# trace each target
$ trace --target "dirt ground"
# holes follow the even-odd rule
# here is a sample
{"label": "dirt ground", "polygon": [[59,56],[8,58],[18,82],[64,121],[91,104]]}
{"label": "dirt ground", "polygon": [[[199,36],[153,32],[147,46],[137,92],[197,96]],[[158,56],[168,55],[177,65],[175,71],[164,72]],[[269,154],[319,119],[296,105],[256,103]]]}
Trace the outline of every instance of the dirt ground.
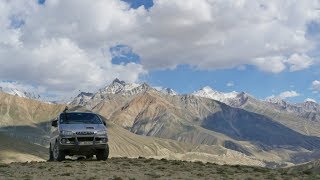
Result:
{"label": "dirt ground", "polygon": [[178,161],[160,160],[140,158],[136,159],[120,158],[111,158],[106,161],[84,160],[68,160],[61,162],[30,162],[22,163],[0,164],[0,179],[56,179],[77,179],[81,180],[86,179],[114,179],[116,180],[127,179],[131,180],[136,179],[320,179],[320,175],[307,172],[291,171],[289,174],[288,170],[275,170],[258,167],[220,165],[209,163]]}

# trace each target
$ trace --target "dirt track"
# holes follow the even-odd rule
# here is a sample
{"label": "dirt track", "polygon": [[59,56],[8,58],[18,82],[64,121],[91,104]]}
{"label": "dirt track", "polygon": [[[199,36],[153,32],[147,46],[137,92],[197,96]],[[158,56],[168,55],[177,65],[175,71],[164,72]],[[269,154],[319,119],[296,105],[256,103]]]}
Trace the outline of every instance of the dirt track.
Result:
{"label": "dirt track", "polygon": [[303,172],[294,172],[289,173],[285,170],[274,170],[257,167],[237,166],[223,166],[210,163],[205,164],[198,162],[193,163],[189,162],[148,159],[141,158],[137,159],[119,158],[111,158],[107,162],[90,160],[75,161],[69,160],[62,162],[36,162],[22,163],[0,164],[0,179],[82,179],[301,179],[320,178],[320,175]]}

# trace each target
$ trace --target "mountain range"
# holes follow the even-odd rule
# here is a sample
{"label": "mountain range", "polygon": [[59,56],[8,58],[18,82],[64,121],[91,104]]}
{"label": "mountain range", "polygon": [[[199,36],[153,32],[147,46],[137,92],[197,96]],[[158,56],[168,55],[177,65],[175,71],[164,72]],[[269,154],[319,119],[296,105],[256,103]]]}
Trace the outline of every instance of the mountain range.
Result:
{"label": "mountain range", "polygon": [[[140,84],[130,83],[115,79],[112,83],[96,92],[82,92],[68,105],[74,108],[88,110],[98,113],[107,119],[111,136],[111,152],[115,156],[139,156],[148,155],[148,157],[163,157],[175,159],[200,160],[210,159],[211,162],[224,163],[253,164],[272,167],[290,165],[309,161],[320,157],[320,117],[320,105],[311,101],[293,104],[279,99],[260,100],[244,92],[235,92],[225,93],[216,91],[209,87],[205,87],[191,94],[179,94],[169,88],[154,88],[145,83]],[[65,105],[49,104],[42,103],[38,101],[0,93],[4,98],[0,97],[0,116],[2,124],[0,129],[4,130],[8,134],[12,133],[14,128],[19,129],[14,132],[16,137],[30,136],[34,143],[37,137],[47,138],[48,120],[62,110]],[[26,110],[31,102],[38,103],[33,110]],[[41,118],[36,118],[38,108],[46,115]],[[23,119],[23,113],[29,114],[30,120]],[[27,101],[26,105],[19,105],[21,101]],[[17,122],[22,125],[17,127]]]}
{"label": "mountain range", "polygon": [[38,94],[32,92],[28,92],[17,88],[1,87],[0,88],[0,92],[1,92],[17,96],[19,97],[32,99],[39,100],[41,99],[41,96]]}
{"label": "mountain range", "polygon": [[229,149],[237,151],[248,156],[261,157],[261,161],[270,161],[270,159],[277,159],[286,163],[294,163],[303,162],[313,158],[319,154],[318,150],[320,146],[319,115],[320,105],[310,101],[294,104],[278,99],[260,100],[244,92],[236,92],[224,93],[213,90],[209,87],[205,87],[191,94],[187,94],[167,93],[155,88],[151,87],[147,84],[133,84],[124,82],[116,79],[109,85],[94,93],[81,94],[70,104],[74,106],[80,105],[85,107],[104,116],[114,123],[122,127],[135,134],[174,140],[186,143],[212,145],[219,145]]}
{"label": "mountain range", "polygon": [[[50,104],[26,98],[23,98],[5,93],[0,93],[0,139],[1,143],[0,148],[0,161],[5,163],[21,161],[33,161],[46,160],[48,157],[48,143],[51,125],[50,120],[56,116],[65,108],[66,104]],[[109,120],[106,120],[108,129],[110,152],[110,157],[144,157],[161,159],[162,158],[180,160],[212,162],[220,164],[242,164],[247,165],[266,166],[264,163],[252,157],[246,156],[236,151],[217,145],[208,146],[206,145],[185,143],[172,140],[154,137],[148,137],[135,134],[123,128]],[[90,111],[80,106],[71,107],[71,111]]]}
{"label": "mountain range", "polygon": [[[118,105],[112,104],[113,108],[121,105],[120,101],[128,101],[140,94],[144,94],[147,92],[152,92],[160,96],[172,98],[174,99],[174,96],[191,98],[200,97],[214,100],[235,108],[239,108],[247,111],[263,115],[288,127],[296,131],[305,135],[319,136],[320,132],[319,130],[320,112],[320,105],[312,101],[308,101],[301,103],[290,103],[278,98],[274,98],[265,100],[260,100],[244,92],[235,92],[225,93],[214,90],[209,87],[205,87],[191,94],[180,95],[170,88],[159,89],[153,88],[144,83],[142,84],[126,83],[116,78],[111,84],[95,93],[80,93],[71,103],[71,105],[78,105],[85,106],[90,109],[98,108],[102,105],[101,102],[105,102],[105,100],[114,98],[118,101],[112,101]],[[113,111],[111,107],[106,107],[111,111],[105,115],[109,116]]]}

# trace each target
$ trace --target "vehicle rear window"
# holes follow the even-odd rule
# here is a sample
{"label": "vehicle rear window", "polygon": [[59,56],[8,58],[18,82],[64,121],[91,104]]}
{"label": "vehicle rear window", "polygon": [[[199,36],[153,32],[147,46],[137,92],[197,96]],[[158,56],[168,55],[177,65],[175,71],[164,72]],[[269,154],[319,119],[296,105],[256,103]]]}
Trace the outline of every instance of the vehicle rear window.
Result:
{"label": "vehicle rear window", "polygon": [[60,124],[102,124],[102,122],[99,117],[95,114],[87,113],[62,113],[60,116]]}

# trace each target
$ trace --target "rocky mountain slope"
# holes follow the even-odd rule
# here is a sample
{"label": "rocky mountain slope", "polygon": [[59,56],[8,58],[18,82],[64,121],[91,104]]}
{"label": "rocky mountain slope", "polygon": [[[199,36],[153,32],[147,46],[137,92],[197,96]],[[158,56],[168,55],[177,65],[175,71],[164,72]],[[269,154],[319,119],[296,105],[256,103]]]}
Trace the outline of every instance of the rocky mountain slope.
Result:
{"label": "rocky mountain slope", "polygon": [[39,145],[34,144],[26,142],[22,140],[4,135],[3,133],[0,133],[0,143],[1,141],[0,148],[0,163],[20,162],[33,161],[41,161],[46,158],[47,158],[47,150],[46,148]]}
{"label": "rocky mountain slope", "polygon": [[[318,104],[311,102],[307,102],[299,104],[292,104],[282,101],[273,102],[259,100],[245,93],[221,93],[205,87],[202,92],[189,95],[180,95],[169,89],[165,91],[151,87],[147,84],[131,84],[116,79],[109,85],[94,93],[80,93],[69,106],[81,107],[100,114],[108,119],[111,137],[111,150],[117,153],[111,156],[125,156],[136,157],[141,155],[149,157],[163,157],[175,159],[185,159],[189,160],[196,159],[204,161],[206,159],[218,163],[251,163],[264,166],[275,166],[289,165],[308,161],[320,157],[320,146],[318,112]],[[6,94],[0,92],[0,114],[2,130],[18,138],[29,137],[27,141],[44,145],[48,136],[48,120],[63,110],[64,105],[51,105],[32,100]],[[211,97],[204,97],[206,92]]]}
{"label": "rocky mountain slope", "polygon": [[9,94],[20,97],[25,98],[32,99],[41,100],[41,96],[39,94],[32,92],[28,92],[20,89],[7,87],[0,87],[0,92]]}
{"label": "rocky mountain slope", "polygon": [[[213,162],[219,164],[240,164],[245,165],[266,166],[266,164],[262,161],[253,157],[246,156],[241,153],[216,145],[209,146],[205,145],[199,145],[183,143],[171,140],[152,137],[147,137],[134,134],[108,121],[108,133],[110,141],[109,143],[110,151],[110,157],[125,157],[136,158],[141,157],[161,159],[162,158],[176,160],[201,161],[204,162]],[[44,161],[48,159],[48,134],[44,134],[39,129],[45,130],[46,126],[32,127],[33,131],[21,133],[21,130],[26,127],[15,129],[18,133],[13,136],[7,133],[8,128],[2,128],[2,134],[0,134],[1,145],[0,146],[0,161],[5,163],[12,162],[37,161]],[[42,144],[35,144],[35,140],[31,137],[36,136],[43,139]],[[12,143],[13,140],[16,143]]]}
{"label": "rocky mountain slope", "polygon": [[[50,128],[50,120],[58,114],[66,106],[58,105],[48,104],[29,99],[19,97],[7,94],[1,94],[0,103],[1,106],[0,117],[1,122],[3,122],[5,116],[7,119],[6,123],[2,123],[0,127],[1,134],[0,138],[1,142],[0,149],[0,162],[6,162],[16,161],[45,160],[48,156],[47,151]],[[262,166],[266,165],[264,162],[254,157],[250,157],[236,151],[228,149],[218,145],[211,145],[213,146],[184,143],[172,140],[143,136],[132,133],[107,119],[108,124],[110,152],[110,157],[146,157],[171,159],[197,161],[195,160],[214,162],[220,164],[238,164]],[[76,111],[88,111],[80,106],[70,109]],[[17,142],[12,144],[12,141]]]}
{"label": "rocky mountain slope", "polygon": [[316,136],[320,137],[320,130],[319,132],[320,124],[320,105],[315,102],[308,101],[301,103],[289,103],[281,99],[277,98],[273,98],[265,100],[260,100],[248,94],[243,92],[239,93],[237,92],[225,93],[219,92],[208,87],[206,87],[192,94],[194,95],[207,98],[216,100],[224,103],[230,106],[243,109],[252,112],[266,116],[300,133],[307,135]]}
{"label": "rocky mountain slope", "polygon": [[136,158],[140,156],[143,157],[160,159],[162,158],[176,160],[201,161],[204,162],[213,162],[219,164],[239,164],[248,165],[263,166],[267,165],[264,162],[253,157],[247,156],[243,154],[233,150],[228,149],[218,145],[210,145],[212,146],[186,143],[179,142],[177,141],[159,138],[142,136],[134,134],[110,122],[109,121],[108,126],[110,141],[110,152],[112,157],[132,157]]}
{"label": "rocky mountain slope", "polygon": [[[229,149],[237,151],[248,156],[258,157],[263,160],[268,161],[272,161],[297,163],[306,161],[316,157],[320,147],[320,142],[318,137],[309,136],[311,131],[313,135],[318,134],[318,121],[312,125],[307,118],[301,120],[301,116],[297,116],[298,112],[293,113],[287,109],[283,110],[277,105],[273,103],[259,100],[245,93],[221,93],[208,88],[202,89],[202,93],[196,93],[192,95],[171,95],[162,92],[145,84],[137,85],[135,83],[134,88],[123,88],[131,85],[119,80],[115,81],[102,90],[94,94],[88,99],[82,105],[109,118],[114,123],[138,135],[157,137],[174,140],[182,142],[203,145],[219,145]],[[206,94],[212,93],[210,97],[201,97]],[[113,91],[108,91],[108,89],[113,89]],[[304,132],[307,129],[309,133]]]}
{"label": "rocky mountain slope", "polygon": [[289,167],[288,169],[289,171],[287,172],[300,172],[306,174],[318,174],[319,176],[320,172],[320,160],[318,159],[307,163],[306,163],[295,166]]}
{"label": "rocky mountain slope", "polygon": [[65,105],[54,105],[27,98],[21,98],[21,97],[0,92],[0,126],[8,126],[13,125],[17,126],[30,125],[40,123],[46,121],[51,118],[55,116],[65,108]]}

